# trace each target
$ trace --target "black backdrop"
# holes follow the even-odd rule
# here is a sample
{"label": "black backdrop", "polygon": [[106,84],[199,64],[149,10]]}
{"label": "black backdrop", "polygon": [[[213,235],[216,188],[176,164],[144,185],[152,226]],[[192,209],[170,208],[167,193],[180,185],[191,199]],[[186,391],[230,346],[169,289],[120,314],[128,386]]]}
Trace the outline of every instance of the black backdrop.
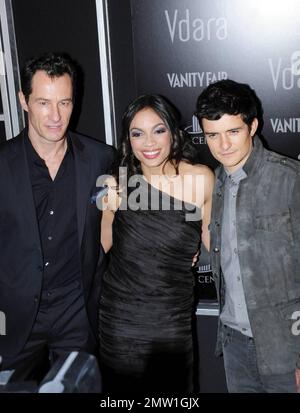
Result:
{"label": "black backdrop", "polygon": [[203,88],[213,81],[223,78],[231,78],[238,81],[248,83],[255,89],[262,102],[264,110],[264,126],[262,132],[270,148],[295,158],[300,155],[300,118],[299,114],[300,80],[300,2],[296,0],[252,0],[244,3],[239,0],[131,0],[133,43],[136,73],[137,93],[158,91],[170,98],[182,111],[184,123],[188,127],[195,144],[201,145],[201,152],[207,155],[204,139],[195,139],[199,131],[193,115],[196,99]]}
{"label": "black backdrop", "polygon": [[[109,18],[114,84],[117,129],[119,137],[121,115],[127,103],[136,95],[147,92],[162,93],[171,99],[182,112],[184,125],[188,128],[194,143],[200,147],[201,158],[208,163],[212,163],[203,138],[193,117],[196,97],[208,83],[219,78],[228,77],[251,84],[262,101],[264,109],[264,127],[262,132],[270,148],[295,158],[300,155],[300,119],[298,112],[300,85],[300,2],[296,0],[252,0],[248,2],[232,0],[108,0]],[[12,0],[20,66],[31,56],[49,50],[65,51],[71,54],[82,66],[84,73],[84,93],[80,111],[73,125],[79,131],[105,141],[104,132],[97,24],[95,0]]]}
{"label": "black backdrop", "polygon": [[249,83],[256,91],[262,102],[264,110],[264,122],[262,133],[268,146],[272,149],[297,159],[300,153],[300,142],[299,138],[300,126],[299,106],[300,86],[300,2],[296,0],[253,0],[246,2],[235,0],[123,0],[121,13],[118,0],[108,0],[113,64],[116,114],[117,123],[126,104],[137,94],[156,92],[165,95],[177,105],[183,116],[183,123],[187,128],[194,143],[200,147],[199,152],[201,159],[207,163],[214,165],[206,147],[205,141],[193,116],[197,95],[212,81],[227,77],[242,82]]}
{"label": "black backdrop", "polygon": [[67,52],[79,63],[84,74],[83,83],[80,88],[83,94],[77,104],[72,123],[72,129],[100,140],[105,141],[102,95],[101,85],[96,6],[94,0],[12,0],[19,63],[21,68],[28,58],[47,51]]}

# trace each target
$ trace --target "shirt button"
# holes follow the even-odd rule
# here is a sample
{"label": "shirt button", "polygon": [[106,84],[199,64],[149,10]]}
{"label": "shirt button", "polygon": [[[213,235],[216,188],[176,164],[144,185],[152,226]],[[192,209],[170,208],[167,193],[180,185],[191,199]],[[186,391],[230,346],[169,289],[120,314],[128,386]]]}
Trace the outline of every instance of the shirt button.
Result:
{"label": "shirt button", "polygon": [[213,251],[216,253],[220,252],[219,251],[219,248],[217,247],[215,247]]}
{"label": "shirt button", "polygon": [[34,302],[37,303],[38,301],[38,296],[35,296],[34,298]]}
{"label": "shirt button", "polygon": [[52,211],[51,209],[49,212],[50,215],[53,215],[54,213],[53,209]]}
{"label": "shirt button", "polygon": [[242,279],[238,276],[237,279],[239,281]]}
{"label": "shirt button", "polygon": [[48,267],[50,263],[48,261],[44,264],[46,268],[47,267]]}
{"label": "shirt button", "polygon": [[237,248],[234,248],[234,253],[237,254]]}
{"label": "shirt button", "polygon": [[48,240],[51,241],[52,240],[52,236],[48,236]]}

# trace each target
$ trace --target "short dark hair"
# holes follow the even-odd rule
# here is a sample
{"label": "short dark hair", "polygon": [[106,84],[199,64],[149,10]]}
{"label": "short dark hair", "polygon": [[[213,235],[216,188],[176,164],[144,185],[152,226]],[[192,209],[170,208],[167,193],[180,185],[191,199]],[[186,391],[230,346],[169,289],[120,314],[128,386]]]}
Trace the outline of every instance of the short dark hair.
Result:
{"label": "short dark hair", "polygon": [[49,77],[60,77],[67,73],[71,77],[73,92],[73,102],[75,99],[76,90],[77,70],[76,64],[66,53],[60,53],[48,52],[41,56],[32,58],[26,62],[21,72],[21,85],[22,91],[25,97],[27,103],[29,99],[29,96],[32,92],[32,79],[37,71],[45,71]]}
{"label": "short dark hair", "polygon": [[230,79],[226,79],[210,84],[200,95],[197,100],[196,115],[202,127],[202,118],[205,118],[209,120],[219,120],[224,114],[233,115],[238,115],[240,114],[243,120],[248,126],[250,129],[253,119],[258,117],[258,113],[259,101],[254,91],[247,84],[239,83]]}
{"label": "short dark hair", "polygon": [[133,100],[127,107],[122,118],[122,140],[118,150],[118,155],[114,169],[114,174],[117,178],[117,168],[121,166],[127,167],[128,177],[142,172],[139,160],[136,159],[133,153],[130,141],[130,126],[133,119],[138,112],[144,109],[149,108],[156,112],[158,116],[162,119],[170,131],[171,135],[171,148],[170,153],[166,161],[171,161],[175,168],[177,174],[178,172],[179,161],[184,160],[191,163],[195,163],[196,159],[196,152],[193,148],[186,135],[180,128],[180,114],[177,108],[166,98],[160,95],[154,94],[149,94],[147,95],[142,95]]}

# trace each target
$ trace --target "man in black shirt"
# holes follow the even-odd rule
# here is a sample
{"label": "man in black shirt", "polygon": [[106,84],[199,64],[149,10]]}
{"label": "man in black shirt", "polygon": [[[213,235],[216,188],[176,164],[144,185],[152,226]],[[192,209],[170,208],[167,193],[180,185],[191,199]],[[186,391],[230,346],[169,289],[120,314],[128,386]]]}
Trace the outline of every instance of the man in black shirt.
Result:
{"label": "man in black shirt", "polygon": [[50,53],[28,61],[21,75],[22,90],[19,94],[21,105],[28,115],[28,126],[15,138],[3,144],[0,149],[0,307],[6,318],[6,335],[0,336],[0,354],[2,358],[2,369],[16,369],[27,374],[31,366],[40,353],[46,349],[51,363],[59,356],[75,350],[82,350],[92,353],[96,351],[97,323],[97,305],[103,261],[103,252],[100,242],[100,212],[91,200],[96,192],[96,178],[108,172],[112,158],[112,148],[102,143],[68,131],[68,127],[73,108],[76,83],[76,70],[72,60],[63,55]]}

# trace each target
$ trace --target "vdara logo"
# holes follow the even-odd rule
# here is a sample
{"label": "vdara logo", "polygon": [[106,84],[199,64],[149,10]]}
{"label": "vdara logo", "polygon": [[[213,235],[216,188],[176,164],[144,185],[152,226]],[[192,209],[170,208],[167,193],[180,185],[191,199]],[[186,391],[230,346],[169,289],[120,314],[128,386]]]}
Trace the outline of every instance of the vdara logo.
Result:
{"label": "vdara logo", "polygon": [[178,9],[175,9],[173,13],[166,10],[164,12],[170,36],[172,42],[173,44],[175,39],[182,42],[187,42],[191,40],[195,41],[212,40],[212,39],[223,40],[228,37],[227,20],[225,17],[212,17],[205,20],[198,18],[191,18],[189,9],[185,9],[185,15],[181,20],[178,14]]}
{"label": "vdara logo", "polygon": [[204,87],[219,80],[225,79],[229,78],[227,72],[223,71],[219,71],[217,72],[199,72],[171,73],[167,73],[168,80],[171,88],[196,87]]}
{"label": "vdara logo", "polygon": [[198,282],[201,284],[211,284],[215,282],[211,273],[211,268],[210,264],[203,264],[205,265],[201,265],[197,268],[198,278]]}
{"label": "vdara logo", "polygon": [[0,336],[3,335],[3,336],[6,335],[6,316],[4,312],[0,311]]}
{"label": "vdara logo", "polygon": [[300,131],[300,118],[270,118],[270,122],[274,133],[299,133]]}
{"label": "vdara logo", "polygon": [[288,65],[284,65],[282,58],[277,59],[277,61],[269,57],[268,60],[272,80],[275,91],[280,87],[285,90],[290,90],[295,87],[300,88],[300,49],[292,53],[290,57],[290,61]]}
{"label": "vdara logo", "polygon": [[198,144],[206,144],[206,139],[201,128],[198,120],[196,116],[194,115],[193,114],[192,121],[192,125],[187,126],[184,130],[186,131],[191,138],[193,144],[197,145]]}

